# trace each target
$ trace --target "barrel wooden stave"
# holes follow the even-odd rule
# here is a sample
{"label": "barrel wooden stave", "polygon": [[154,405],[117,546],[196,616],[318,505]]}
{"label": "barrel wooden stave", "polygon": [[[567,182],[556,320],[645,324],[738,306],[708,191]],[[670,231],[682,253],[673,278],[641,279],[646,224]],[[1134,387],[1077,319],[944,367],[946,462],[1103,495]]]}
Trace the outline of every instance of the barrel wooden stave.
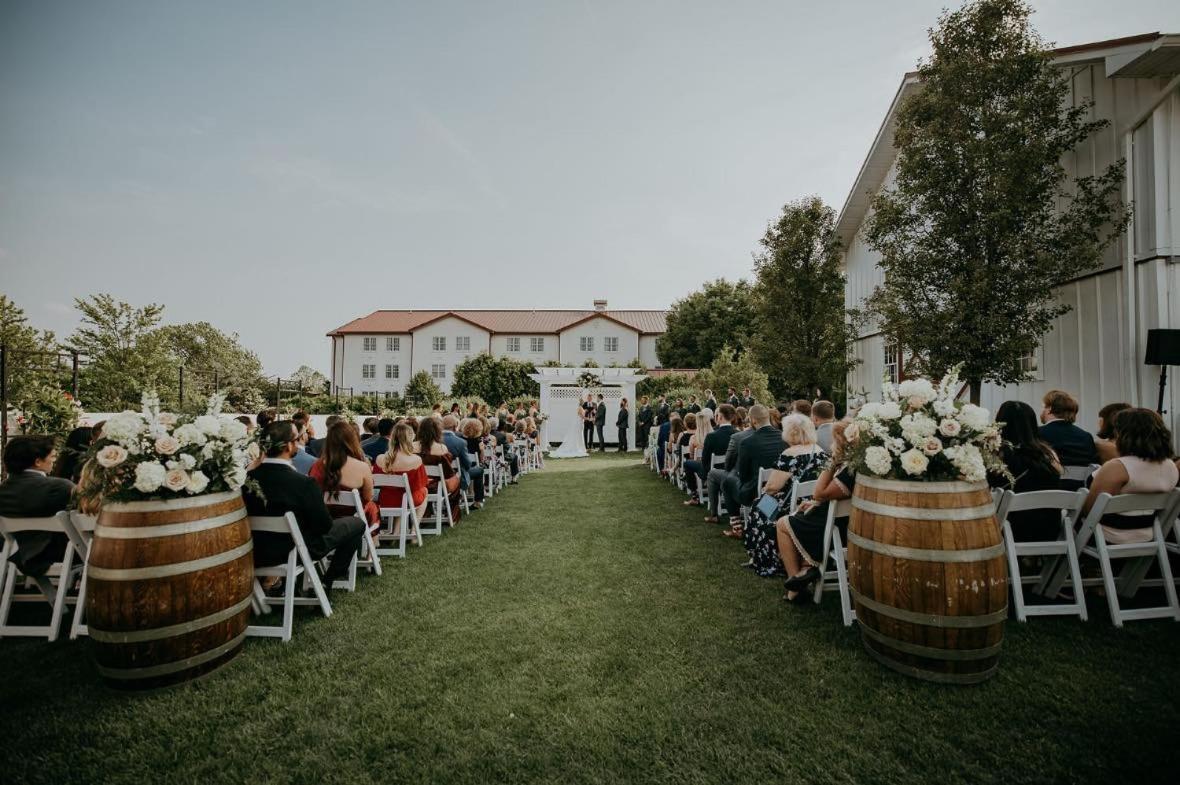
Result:
{"label": "barrel wooden stave", "polygon": [[[857,599],[857,616],[868,651],[887,666],[922,679],[953,683],[972,683],[992,676],[998,663],[1007,599],[1007,573],[999,527],[991,511],[992,497],[984,485],[898,483],[859,477],[854,496],[866,503],[924,511],[936,520],[920,520],[858,508],[854,500],[848,550],[849,582]],[[964,561],[926,561],[878,552],[881,545],[935,552],[977,551],[988,555]],[[954,520],[955,509],[979,512],[962,520]],[[958,486],[956,490],[922,493],[937,486]],[[937,515],[937,510],[947,510],[946,518]],[[864,548],[853,539],[868,540]],[[880,611],[867,604],[880,604]]]}
{"label": "barrel wooden stave", "polygon": [[[91,552],[87,599],[87,619],[98,669],[110,685],[120,689],[148,689],[183,682],[213,670],[233,658],[240,649],[251,612],[249,603],[253,582],[252,540],[240,493],[183,499],[184,505],[165,503],[108,504],[101,513]],[[181,564],[206,559],[207,566]]]}

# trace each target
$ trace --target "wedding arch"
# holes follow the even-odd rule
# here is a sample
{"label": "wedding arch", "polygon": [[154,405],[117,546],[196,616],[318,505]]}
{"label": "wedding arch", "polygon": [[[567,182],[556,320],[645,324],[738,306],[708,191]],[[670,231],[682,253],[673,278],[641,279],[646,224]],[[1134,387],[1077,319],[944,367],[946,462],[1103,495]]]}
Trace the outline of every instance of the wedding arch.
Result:
{"label": "wedding arch", "polygon": [[629,410],[628,450],[635,450],[636,383],[648,377],[634,368],[575,368],[538,366],[530,377],[540,384],[540,410],[550,417],[542,425],[542,441],[549,445],[551,434],[559,438],[578,416],[576,404],[588,391],[596,397],[601,393],[607,408],[606,424],[603,430],[606,443],[617,444],[618,431],[615,424],[622,397],[627,399]]}

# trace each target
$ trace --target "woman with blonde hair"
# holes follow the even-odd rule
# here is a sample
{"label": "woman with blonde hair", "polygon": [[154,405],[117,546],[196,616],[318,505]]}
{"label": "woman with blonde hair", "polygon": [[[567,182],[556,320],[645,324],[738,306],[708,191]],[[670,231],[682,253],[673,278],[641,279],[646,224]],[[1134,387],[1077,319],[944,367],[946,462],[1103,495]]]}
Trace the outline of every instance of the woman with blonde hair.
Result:
{"label": "woman with blonde hair", "polygon": [[713,411],[706,407],[696,414],[696,427],[685,451],[686,459],[684,465],[687,485],[691,494],[689,499],[683,503],[687,506],[697,506],[701,505],[699,489],[700,485],[707,473],[708,469],[704,467],[701,462],[703,455],[705,439],[713,430],[712,423]]}
{"label": "woman with blonde hair", "polygon": [[[420,522],[425,512],[428,480],[422,458],[416,454],[414,447],[414,431],[404,420],[395,426],[389,438],[389,447],[387,452],[378,456],[374,463],[374,474],[399,475],[405,476],[411,493],[411,503]],[[404,490],[399,488],[384,488],[380,491],[378,503],[382,507],[401,507]]]}

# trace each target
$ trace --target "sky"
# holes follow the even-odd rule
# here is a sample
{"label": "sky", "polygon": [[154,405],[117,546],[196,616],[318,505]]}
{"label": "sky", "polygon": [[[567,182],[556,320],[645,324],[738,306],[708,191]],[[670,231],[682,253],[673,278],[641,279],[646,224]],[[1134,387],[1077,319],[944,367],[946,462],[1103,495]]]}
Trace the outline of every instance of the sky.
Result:
{"label": "sky", "polygon": [[[0,0],[0,290],[22,306],[33,324],[67,336],[77,323],[73,298],[104,291],[134,304],[161,303],[168,323],[205,320],[241,336],[270,373],[285,374],[304,364],[326,371],[330,361],[329,330],[379,308],[589,308],[597,297],[620,309],[661,309],[715,277],[748,277],[758,240],[785,203],[815,193],[839,210],[904,73],[928,50],[927,32],[947,0],[797,2],[613,0],[506,2],[392,2]],[[1152,0],[1035,2],[1034,25],[1048,42],[1063,46],[1147,32],[1180,32],[1180,3]]]}

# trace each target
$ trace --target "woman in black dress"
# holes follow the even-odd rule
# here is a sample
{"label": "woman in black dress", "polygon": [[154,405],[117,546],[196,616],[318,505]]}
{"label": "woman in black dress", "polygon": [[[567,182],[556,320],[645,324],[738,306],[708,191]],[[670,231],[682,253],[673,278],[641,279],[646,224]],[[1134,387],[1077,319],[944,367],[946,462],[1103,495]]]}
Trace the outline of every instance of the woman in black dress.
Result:
{"label": "woman in black dress", "polygon": [[[1028,404],[1020,401],[1007,401],[1001,405],[996,415],[997,421],[1003,423],[1001,434],[1004,442],[1000,454],[1015,482],[996,474],[989,475],[989,485],[994,488],[1010,489],[1017,493],[1044,490],[1060,490],[1062,466],[1050,445],[1039,437],[1036,414]],[[1029,510],[1010,513],[1008,517],[1016,542],[1058,540],[1062,534],[1060,514],[1053,510]]]}

